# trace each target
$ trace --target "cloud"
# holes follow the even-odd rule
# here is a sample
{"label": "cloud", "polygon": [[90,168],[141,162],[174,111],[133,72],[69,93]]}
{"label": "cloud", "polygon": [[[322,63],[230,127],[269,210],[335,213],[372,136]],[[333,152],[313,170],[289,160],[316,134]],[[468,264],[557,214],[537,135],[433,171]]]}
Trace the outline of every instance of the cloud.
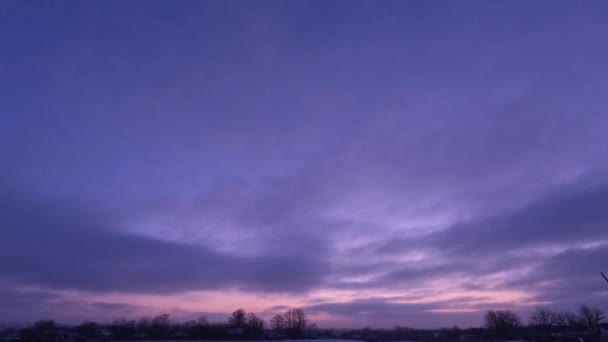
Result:
{"label": "cloud", "polygon": [[[0,278],[40,288],[83,291],[173,294],[202,289],[287,293],[299,300],[315,289],[356,293],[363,302],[350,303],[352,310],[365,306],[396,314],[397,303],[371,301],[369,291],[423,293],[422,289],[488,292],[511,288],[529,291],[540,300],[562,302],[580,291],[600,299],[592,278],[601,251],[592,243],[605,241],[607,192],[606,97],[604,21],[595,14],[603,11],[560,3],[550,12],[535,4],[526,12],[517,4],[443,7],[394,3],[382,6],[359,3],[322,9],[308,3],[250,7],[217,5],[151,6],[143,12],[119,5],[9,6],[0,27],[13,34],[5,49],[15,52],[1,63],[5,112],[0,125],[0,181],[18,189],[21,194],[0,193]],[[565,186],[593,174],[599,175],[600,183]],[[49,196],[22,195],[21,190]],[[324,309],[338,313],[339,306]]]}
{"label": "cloud", "polygon": [[46,288],[91,291],[106,291],[170,293],[180,291],[225,288],[238,288],[252,291],[285,292],[304,291],[319,285],[323,274],[327,272],[328,266],[321,254],[309,254],[305,251],[294,249],[290,253],[247,256],[222,253],[204,246],[173,242],[122,232],[104,227],[109,220],[63,202],[44,203],[22,198],[5,196],[1,198],[0,223],[4,227],[3,238],[0,242],[0,267],[4,278]]}
{"label": "cloud", "polygon": [[[455,224],[442,230],[425,235],[374,243],[360,250],[365,256],[354,261],[352,265],[336,271],[346,279],[355,276],[368,276],[364,280],[348,281],[336,281],[333,285],[342,289],[397,289],[402,288],[419,289],[429,285],[446,286],[445,281],[452,282],[452,290],[477,291],[481,294],[487,291],[506,290],[524,291],[533,296],[529,302],[547,302],[565,306],[580,300],[590,302],[605,298],[608,294],[598,275],[602,268],[608,242],[608,212],[605,205],[608,201],[608,184],[600,182],[581,182],[549,192],[541,198],[534,200],[506,213]],[[366,261],[367,255],[375,255],[376,259]],[[484,304],[488,310],[492,307],[488,304]]]}
{"label": "cloud", "polygon": [[148,309],[140,306],[120,303],[89,302],[86,298],[76,299],[67,297],[63,294],[47,290],[21,289],[4,283],[0,290],[0,300],[4,304],[0,309],[0,319],[13,322],[24,323],[42,319],[53,319],[68,323],[79,323],[85,320],[98,320],[107,321],[119,317],[130,317],[145,313]]}
{"label": "cloud", "polygon": [[555,192],[550,192],[542,198],[534,201],[517,210],[503,215],[456,224],[446,230],[432,234],[421,241],[443,251],[447,254],[464,255],[490,255],[530,247],[540,248],[555,245],[567,245],[595,241],[599,239],[608,238],[608,231],[604,228],[608,223],[608,212],[604,204],[608,202],[608,184],[593,184],[580,186],[570,186]]}
{"label": "cloud", "polygon": [[33,318],[38,319],[47,318],[53,316],[57,307],[48,303],[53,300],[59,299],[59,296],[53,294],[45,291],[20,291],[12,289],[3,283],[0,287],[0,300],[3,304],[0,308],[0,319],[7,321],[18,322],[27,322]]}
{"label": "cloud", "polygon": [[504,285],[512,288],[537,289],[537,294],[532,300],[549,302],[563,309],[573,309],[576,305],[604,303],[608,298],[608,290],[602,280],[600,272],[606,269],[606,261],[608,257],[608,239],[601,244],[587,247],[575,247],[539,260],[536,268],[528,274],[519,278],[506,281]]}

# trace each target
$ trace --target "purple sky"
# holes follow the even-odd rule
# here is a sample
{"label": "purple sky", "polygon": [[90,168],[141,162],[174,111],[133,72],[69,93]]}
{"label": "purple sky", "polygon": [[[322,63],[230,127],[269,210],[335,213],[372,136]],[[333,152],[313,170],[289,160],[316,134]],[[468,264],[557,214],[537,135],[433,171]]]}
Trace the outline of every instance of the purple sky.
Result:
{"label": "purple sky", "polygon": [[608,269],[608,1],[29,1],[5,0],[0,3],[0,298],[0,321],[30,321],[46,317],[73,322],[170,313],[177,320],[203,315],[222,321],[239,306],[267,317],[290,306],[302,307],[321,327],[463,326],[480,325],[484,309],[513,309],[523,315],[539,303],[563,310],[588,303],[608,310],[608,288],[598,273]]}

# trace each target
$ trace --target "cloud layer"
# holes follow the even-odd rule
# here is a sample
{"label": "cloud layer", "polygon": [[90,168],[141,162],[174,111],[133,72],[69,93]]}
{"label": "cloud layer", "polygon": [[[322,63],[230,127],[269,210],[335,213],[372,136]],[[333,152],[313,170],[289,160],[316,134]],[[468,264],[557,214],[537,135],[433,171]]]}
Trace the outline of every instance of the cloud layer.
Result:
{"label": "cloud layer", "polygon": [[483,310],[507,308],[524,312],[537,303],[567,308],[580,303],[606,305],[608,292],[598,273],[606,268],[608,240],[608,204],[607,83],[604,4],[536,3],[521,2],[461,4],[334,2],[278,3],[157,3],[138,6],[117,2],[76,4],[8,3],[0,13],[0,32],[14,32],[0,37],[4,53],[0,58],[0,161],[0,297],[18,309],[0,312],[0,320],[27,320],[55,316],[71,320],[133,316],[168,311],[184,317],[204,312],[218,318],[240,306],[268,316],[289,306],[302,306],[323,326],[480,325]]}

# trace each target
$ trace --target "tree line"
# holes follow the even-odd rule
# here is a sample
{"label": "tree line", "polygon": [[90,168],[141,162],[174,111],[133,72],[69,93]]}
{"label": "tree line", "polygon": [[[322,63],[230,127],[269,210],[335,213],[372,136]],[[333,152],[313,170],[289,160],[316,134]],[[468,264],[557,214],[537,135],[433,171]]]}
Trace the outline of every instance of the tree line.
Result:
{"label": "tree line", "polygon": [[[235,310],[228,318],[226,322],[210,323],[204,315],[198,319],[181,322],[172,321],[167,314],[136,320],[117,319],[107,324],[88,322],[73,326],[59,325],[51,320],[41,321],[20,330],[13,329],[13,333],[17,333],[22,341],[45,342],[65,342],[111,340],[121,341],[138,340],[253,340],[318,338],[327,339],[347,339],[371,341],[421,341],[436,342],[461,341],[463,337],[475,341],[524,339],[529,341],[548,342],[574,340],[578,341],[582,338],[587,342],[599,342],[603,329],[608,333],[608,326],[604,312],[596,307],[581,305],[574,311],[560,311],[547,307],[541,306],[534,308],[525,320],[513,311],[507,310],[490,310],[485,313],[483,327],[462,329],[455,326],[450,328],[434,329],[420,329],[398,326],[393,329],[319,329],[315,324],[310,322],[302,309],[290,309],[283,313],[273,316],[268,323],[254,313],[248,313],[242,309]],[[1,338],[10,337],[6,330],[0,333]]]}
{"label": "tree line", "polygon": [[580,305],[576,311],[559,311],[543,306],[536,307],[530,314],[525,325],[521,318],[515,313],[509,310],[499,311],[487,311],[484,317],[484,326],[489,336],[495,338],[516,338],[525,335],[534,335],[538,341],[553,341],[557,336],[572,335],[584,337],[590,341],[599,341],[602,333],[602,329],[608,329],[608,324],[604,321],[606,317],[603,311],[599,308],[585,305]]}
{"label": "tree line", "polygon": [[[315,323],[310,324],[303,310],[298,308],[294,308],[274,316],[269,325],[254,313],[248,313],[243,309],[236,310],[229,316],[227,322],[213,323],[208,321],[205,316],[184,322],[176,322],[171,320],[169,314],[162,314],[152,318],[145,317],[138,320],[117,319],[107,324],[102,324],[89,321],[73,326],[59,325],[53,320],[41,320],[20,330],[12,329],[12,332],[19,335],[19,339],[23,341],[52,342],[77,341],[116,340],[124,341],[135,340],[228,340],[282,338],[315,338],[317,329]],[[4,331],[2,335],[7,335],[9,331]]]}

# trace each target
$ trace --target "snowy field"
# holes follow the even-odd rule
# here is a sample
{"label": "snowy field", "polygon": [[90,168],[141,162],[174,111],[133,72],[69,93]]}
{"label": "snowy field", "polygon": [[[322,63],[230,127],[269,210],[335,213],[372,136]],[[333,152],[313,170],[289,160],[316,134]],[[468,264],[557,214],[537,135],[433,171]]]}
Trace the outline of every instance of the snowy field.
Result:
{"label": "snowy field", "polygon": [[[283,342],[281,341],[290,342],[366,342],[362,340],[354,340],[332,339],[304,339],[282,340],[277,340],[273,339],[274,340],[215,340],[205,340],[202,342],[266,342],[264,341],[271,342]],[[161,342],[194,342],[200,340],[164,340]],[[160,342],[158,341],[146,340],[138,341],[139,342]],[[392,341],[395,342],[417,342],[415,341]],[[127,342],[132,342],[131,340]]]}

